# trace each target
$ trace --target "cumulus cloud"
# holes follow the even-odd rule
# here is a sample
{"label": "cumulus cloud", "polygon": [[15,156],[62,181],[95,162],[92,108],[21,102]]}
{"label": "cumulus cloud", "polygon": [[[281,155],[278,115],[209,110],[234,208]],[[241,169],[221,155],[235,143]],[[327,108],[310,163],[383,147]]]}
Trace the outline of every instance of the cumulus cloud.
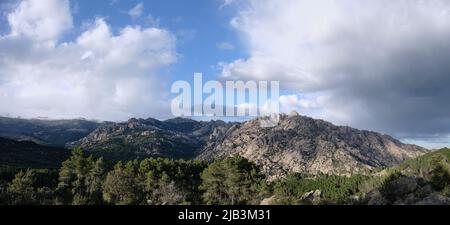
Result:
{"label": "cumulus cloud", "polygon": [[38,41],[54,41],[64,32],[73,27],[72,17],[70,11],[70,6],[68,0],[28,0],[26,1],[22,1],[15,10],[8,15],[7,19],[9,23],[11,31],[11,36],[24,36],[32,38]]}
{"label": "cumulus cloud", "polygon": [[327,0],[310,1],[306,0],[266,1],[247,0],[246,4],[241,5],[231,24],[240,34],[249,51],[249,57],[222,65],[222,77],[229,79],[279,80],[283,89],[303,95],[322,95],[327,96],[320,101],[320,114],[322,118],[338,123],[395,134],[404,137],[410,137],[421,134],[450,134],[450,90],[448,86],[450,80],[450,2],[445,0],[412,0],[396,1],[382,0],[368,1],[346,0],[341,1]]}
{"label": "cumulus cloud", "polygon": [[128,13],[132,18],[136,18],[140,17],[143,13],[144,9],[144,4],[141,2],[139,3],[131,9],[128,12]]}
{"label": "cumulus cloud", "polygon": [[145,117],[149,116],[164,117],[169,109],[163,89],[164,80],[161,75],[164,69],[176,61],[177,57],[175,50],[176,38],[167,30],[151,27],[127,26],[114,33],[104,18],[98,18],[83,31],[75,40],[68,42],[61,42],[61,36],[72,27],[72,17],[68,0],[45,0],[47,4],[42,4],[42,0],[23,0],[8,16],[11,33],[0,37],[0,113],[28,117],[44,116],[61,118],[80,117],[114,120],[123,120],[132,117]]}

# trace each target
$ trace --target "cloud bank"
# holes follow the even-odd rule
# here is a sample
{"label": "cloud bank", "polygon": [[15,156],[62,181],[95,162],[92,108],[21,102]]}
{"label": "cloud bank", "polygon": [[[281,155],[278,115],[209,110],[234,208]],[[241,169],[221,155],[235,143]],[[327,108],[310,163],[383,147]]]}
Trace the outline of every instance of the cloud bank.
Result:
{"label": "cloud bank", "polygon": [[0,38],[0,114],[27,117],[45,116],[55,118],[83,117],[92,119],[123,120],[132,117],[166,117],[170,105],[162,103],[168,101],[162,90],[165,80],[162,76],[165,69],[177,60],[175,36],[167,30],[151,27],[127,26],[114,33],[104,18],[96,18],[75,40],[68,42],[61,41],[63,35],[73,29],[73,21],[68,0],[23,0],[7,16],[10,32]]}
{"label": "cloud bank", "polygon": [[430,134],[440,136],[450,133],[450,87],[450,8],[450,2],[445,0],[405,0],[395,1],[381,0],[369,1],[347,0],[338,1],[330,0],[291,0],[281,1],[249,0],[238,8],[236,15],[230,23],[239,33],[248,50],[249,57],[222,64],[222,78],[229,79],[279,80],[283,89],[309,97],[302,101],[286,95],[280,102],[286,104],[293,103],[292,108],[314,107],[314,115],[337,123],[394,134],[399,137],[419,137]]}

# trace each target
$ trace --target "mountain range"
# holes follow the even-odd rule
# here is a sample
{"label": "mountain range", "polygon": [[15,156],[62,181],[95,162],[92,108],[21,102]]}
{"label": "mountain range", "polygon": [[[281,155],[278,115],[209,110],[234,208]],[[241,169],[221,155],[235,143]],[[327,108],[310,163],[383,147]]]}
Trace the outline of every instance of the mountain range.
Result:
{"label": "mountain range", "polygon": [[207,122],[191,120],[192,119],[177,118],[163,121],[150,118],[148,119],[131,119],[126,122],[112,124],[98,128],[87,136],[75,142],[69,143],[66,145],[71,148],[79,146],[89,151],[95,155],[106,156],[107,158],[121,160],[125,159],[127,160],[138,159],[152,156],[188,159],[195,158],[197,154],[201,151],[208,141],[211,133],[216,129],[231,126],[231,124],[220,121],[211,121]]}
{"label": "mountain range", "polygon": [[0,137],[21,141],[32,141],[38,144],[51,146],[64,147],[66,143],[78,140],[87,135],[103,124],[108,124],[83,119],[63,120],[32,119],[11,118],[4,117],[0,117]]}
{"label": "mountain range", "polygon": [[[57,146],[64,146],[68,148],[81,147],[94,155],[114,160],[127,160],[140,159],[148,157],[166,157],[182,159],[194,159],[212,161],[230,156],[239,155],[261,166],[262,170],[271,180],[291,172],[302,172],[314,174],[322,173],[348,176],[355,173],[369,172],[376,168],[393,166],[403,161],[425,154],[427,150],[419,146],[404,144],[390,136],[343,126],[336,126],[328,122],[291,113],[280,115],[279,125],[271,128],[260,127],[259,118],[242,123],[217,121],[199,121],[183,118],[178,118],[162,121],[154,119],[131,119],[125,122],[116,123],[110,122],[96,122],[84,120],[67,120],[55,121],[0,118],[0,137],[18,140],[33,141],[40,145]],[[2,147],[1,154],[6,151]]]}

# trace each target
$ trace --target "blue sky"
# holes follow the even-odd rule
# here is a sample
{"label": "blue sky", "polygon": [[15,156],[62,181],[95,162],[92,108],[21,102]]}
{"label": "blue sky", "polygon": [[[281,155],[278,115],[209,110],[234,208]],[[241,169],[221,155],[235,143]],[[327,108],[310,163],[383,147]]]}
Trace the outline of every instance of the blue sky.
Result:
{"label": "blue sky", "polygon": [[174,96],[170,91],[171,84],[178,80],[192,81],[194,72],[202,72],[205,80],[232,80],[279,81],[281,86],[279,101],[282,113],[297,110],[301,114],[343,125],[390,134],[409,142],[431,147],[447,146],[450,138],[450,88],[450,2],[445,0],[422,0],[399,1],[381,0],[366,2],[355,0],[334,1],[328,0],[288,0],[282,1],[260,0],[90,0],[2,0],[0,6],[0,115],[7,116],[62,118],[82,118],[119,121],[134,117],[166,119],[171,117],[170,104]]}
{"label": "blue sky", "polygon": [[[120,29],[128,25],[151,26],[156,26],[170,31],[176,35],[178,40],[177,47],[177,52],[181,55],[180,59],[174,66],[170,68],[170,75],[177,79],[181,79],[192,80],[193,72],[202,72],[206,78],[217,75],[220,72],[217,67],[217,63],[222,61],[226,62],[238,58],[244,57],[246,53],[240,50],[243,49],[237,33],[230,26],[230,20],[232,16],[232,10],[228,7],[222,7],[223,2],[219,0],[199,0],[194,3],[190,1],[169,0],[165,1],[153,0],[148,1],[136,0],[100,0],[96,1],[84,0],[76,0],[71,3],[75,13],[74,20],[75,27],[82,28],[84,23],[97,17],[104,17],[111,25],[116,32]],[[142,15],[137,18],[133,18],[128,14],[129,10],[141,3],[144,5]],[[218,49],[219,43],[228,43],[235,47],[232,49]],[[74,37],[69,35],[68,39]]]}
{"label": "blue sky", "polygon": [[[190,81],[195,72],[202,72],[206,79],[213,79],[220,73],[219,62],[228,62],[238,58],[246,57],[245,47],[239,38],[239,34],[231,27],[230,21],[233,16],[233,6],[224,6],[223,0],[197,0],[194,5],[190,1],[168,0],[164,1],[156,0],[98,0],[94,1],[86,0],[71,0],[70,5],[73,16],[74,29],[64,34],[60,41],[65,42],[74,41],[85,29],[86,24],[90,23],[99,17],[104,18],[111,27],[113,32],[118,33],[123,28],[127,26],[157,27],[171,31],[177,38],[177,51],[179,58],[166,75],[170,76],[175,80],[185,79]],[[7,22],[7,13],[18,4],[16,0],[7,0],[0,5],[3,15],[0,19],[1,33],[7,33],[9,29]],[[129,15],[129,11],[140,4],[144,5],[140,16],[134,18]]]}

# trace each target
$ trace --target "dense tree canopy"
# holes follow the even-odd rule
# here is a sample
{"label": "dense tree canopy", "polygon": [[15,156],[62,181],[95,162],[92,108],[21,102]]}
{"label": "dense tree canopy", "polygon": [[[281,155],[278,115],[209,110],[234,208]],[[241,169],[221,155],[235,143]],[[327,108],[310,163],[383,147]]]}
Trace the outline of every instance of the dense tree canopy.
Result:
{"label": "dense tree canopy", "polygon": [[347,177],[319,174],[292,174],[274,181],[268,182],[258,166],[242,157],[237,156],[209,163],[193,160],[179,160],[164,158],[149,158],[141,160],[109,162],[101,158],[95,158],[79,148],[75,148],[68,159],[62,163],[60,169],[29,169],[6,166],[0,167],[0,204],[50,205],[54,204],[83,205],[109,204],[114,205],[143,205],[147,204],[158,205],[203,204],[224,205],[247,204],[258,204],[271,198],[273,204],[361,204],[366,194],[370,196],[369,192],[378,191],[388,205],[421,196],[430,191],[450,197],[450,151],[445,149],[385,170],[377,172],[375,176],[357,175]]}
{"label": "dense tree canopy", "polygon": [[[349,177],[322,175],[311,176],[298,174],[291,174],[284,179],[276,183],[274,189],[274,193],[277,198],[277,204],[341,204],[350,203],[351,199],[351,196],[359,192],[359,187],[367,178],[364,176],[357,175]],[[307,192],[316,191],[317,189],[321,194],[320,198],[312,199],[302,198]]]}
{"label": "dense tree canopy", "polygon": [[105,165],[102,157],[96,160],[91,156],[86,156],[83,150],[79,148],[74,149],[71,157],[63,163],[59,173],[59,181],[57,191],[61,196],[60,201],[64,204],[86,205],[87,204],[102,204],[101,191],[102,183],[105,176]]}
{"label": "dense tree canopy", "polygon": [[231,205],[238,204],[258,204],[264,196],[265,181],[264,176],[260,173],[259,169],[255,164],[251,163],[246,159],[242,157],[234,157],[212,163],[202,174],[202,185],[199,187],[204,191],[203,198],[205,203],[214,205],[219,204]]}

